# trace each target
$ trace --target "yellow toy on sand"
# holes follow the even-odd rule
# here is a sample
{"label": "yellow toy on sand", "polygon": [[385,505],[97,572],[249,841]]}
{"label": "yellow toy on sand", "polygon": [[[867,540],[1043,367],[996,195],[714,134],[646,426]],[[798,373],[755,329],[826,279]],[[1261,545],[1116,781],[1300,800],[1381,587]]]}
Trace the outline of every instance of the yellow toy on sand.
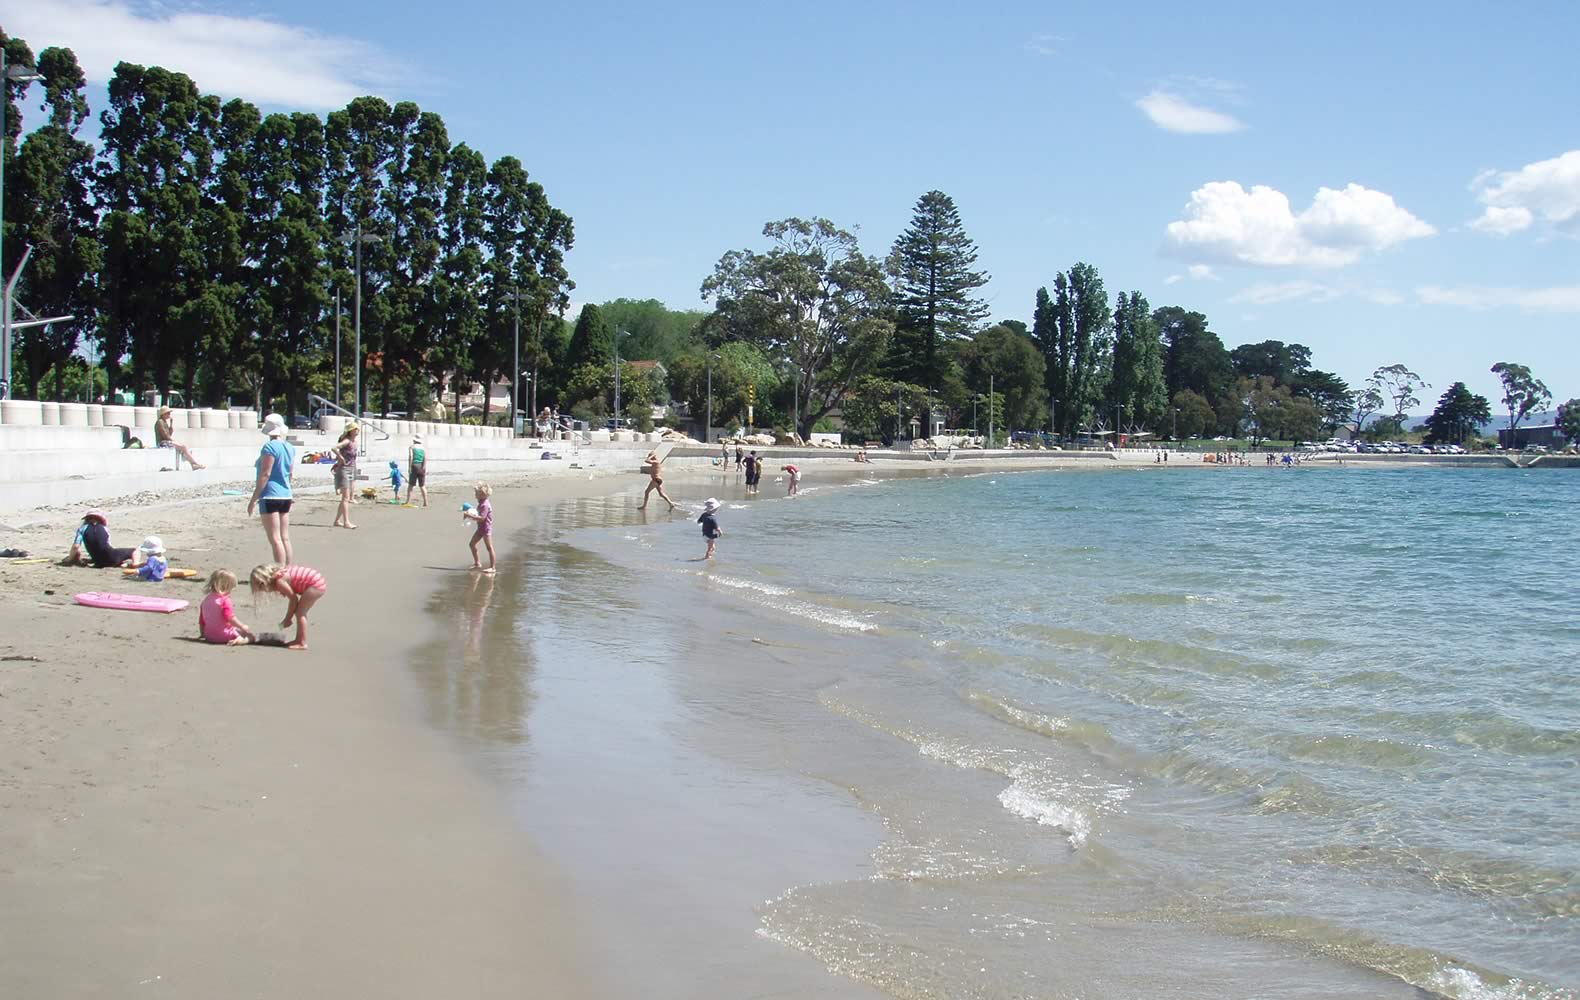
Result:
{"label": "yellow toy on sand", "polygon": [[[165,575],[167,579],[171,578],[180,579],[189,579],[196,578],[200,572],[196,569],[184,568],[169,568]],[[127,568],[123,570],[123,575],[128,576],[134,576],[140,573],[139,568]]]}

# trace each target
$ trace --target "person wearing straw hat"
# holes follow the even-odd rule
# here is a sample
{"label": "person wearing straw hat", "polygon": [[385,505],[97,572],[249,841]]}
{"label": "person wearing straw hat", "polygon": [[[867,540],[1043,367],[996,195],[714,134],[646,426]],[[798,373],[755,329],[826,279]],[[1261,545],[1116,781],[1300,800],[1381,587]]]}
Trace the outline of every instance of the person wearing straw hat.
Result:
{"label": "person wearing straw hat", "polygon": [[412,442],[408,454],[408,489],[406,502],[410,505],[414,488],[421,491],[423,508],[428,506],[428,497],[426,491],[426,454],[421,435],[413,435]]}
{"label": "person wearing straw hat", "polygon": [[723,533],[717,522],[715,515],[719,508],[719,502],[714,498],[709,497],[704,503],[702,512],[697,520],[701,527],[702,533],[707,541],[707,549],[703,560],[711,560],[714,556],[716,541]]}
{"label": "person wearing straw hat", "polygon": [[354,530],[357,526],[351,522],[350,509],[354,502],[353,495],[356,479],[356,468],[360,428],[354,421],[344,428],[334,449],[335,461],[332,467],[334,486],[341,499],[333,526]]}
{"label": "person wearing straw hat", "polygon": [[173,433],[172,410],[167,404],[159,408],[155,427],[156,447],[173,449],[178,456],[176,464],[178,469],[180,459],[184,458],[194,470],[200,470],[206,467],[195,459],[188,447],[174,440]]}
{"label": "person wearing straw hat", "polygon": [[291,485],[295,456],[292,446],[284,440],[286,430],[285,419],[275,412],[264,417],[260,430],[269,439],[262,448],[256,463],[257,477],[254,490],[247,508],[248,517],[260,506],[264,529],[272,550],[274,562],[281,565],[290,565],[294,562],[288,531],[288,517],[293,501]]}

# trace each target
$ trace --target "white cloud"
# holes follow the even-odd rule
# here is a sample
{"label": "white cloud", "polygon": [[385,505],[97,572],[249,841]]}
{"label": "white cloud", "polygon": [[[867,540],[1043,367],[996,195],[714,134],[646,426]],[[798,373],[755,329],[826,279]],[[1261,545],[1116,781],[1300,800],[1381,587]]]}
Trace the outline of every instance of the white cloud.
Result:
{"label": "white cloud", "polygon": [[1416,289],[1421,303],[1478,309],[1511,308],[1532,312],[1580,313],[1580,285],[1527,289],[1503,287],[1468,286],[1449,287],[1429,285]]}
{"label": "white cloud", "polygon": [[1321,187],[1309,208],[1295,215],[1285,194],[1265,185],[1255,185],[1248,191],[1235,181],[1215,181],[1193,191],[1184,219],[1167,225],[1167,240],[1177,254],[1189,257],[1206,257],[1216,261],[1271,267],[1301,266],[1340,267],[1353,263],[1366,253],[1380,251],[1404,241],[1433,235],[1437,230],[1396,204],[1390,195],[1352,183],[1341,190]]}
{"label": "white cloud", "polygon": [[161,5],[123,0],[26,0],[7,13],[6,30],[29,40],[36,49],[55,44],[72,48],[90,81],[108,81],[118,61],[161,66],[190,76],[203,91],[273,105],[304,108],[334,108],[377,89],[377,84],[393,80],[395,63],[375,46],[353,39],[326,35],[269,18],[174,10]]}
{"label": "white cloud", "polygon": [[1499,206],[1488,206],[1484,211],[1483,215],[1470,223],[1471,227],[1480,231],[1502,236],[1529,228],[1535,220],[1530,210],[1522,206],[1503,207]]}
{"label": "white cloud", "polygon": [[1220,280],[1219,276],[1215,274],[1210,266],[1205,264],[1193,264],[1188,267],[1188,272],[1191,278],[1198,280]]}
{"label": "white cloud", "polygon": [[1170,274],[1164,280],[1164,285],[1170,285],[1175,284],[1183,280],[1183,276],[1179,274]]}
{"label": "white cloud", "polygon": [[1156,125],[1168,131],[1192,134],[1218,134],[1239,131],[1245,127],[1239,120],[1227,114],[1191,102],[1175,94],[1161,90],[1154,90],[1134,103]]}
{"label": "white cloud", "polygon": [[1482,215],[1470,224],[1480,231],[1503,235],[1529,228],[1538,217],[1562,231],[1580,236],[1580,149],[1566,152],[1555,158],[1532,163],[1513,171],[1485,171],[1472,181],[1471,188],[1486,207]]}
{"label": "white cloud", "polygon": [[1230,302],[1267,305],[1291,301],[1303,301],[1320,302],[1327,301],[1337,296],[1338,292],[1329,286],[1309,280],[1295,280],[1283,282],[1254,284],[1236,293],[1230,298]]}
{"label": "white cloud", "polygon": [[1405,297],[1396,291],[1389,289],[1374,289],[1364,293],[1365,297],[1377,304],[1387,306],[1392,306],[1401,304],[1405,301]]}

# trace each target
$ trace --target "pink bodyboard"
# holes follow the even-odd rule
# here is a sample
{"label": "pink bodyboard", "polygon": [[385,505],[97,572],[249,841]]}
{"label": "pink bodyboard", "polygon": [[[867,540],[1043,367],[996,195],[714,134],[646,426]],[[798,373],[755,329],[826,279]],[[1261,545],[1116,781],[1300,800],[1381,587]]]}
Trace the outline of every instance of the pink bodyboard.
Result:
{"label": "pink bodyboard", "polygon": [[87,592],[74,595],[76,602],[85,606],[110,609],[164,613],[172,613],[188,607],[189,601],[169,598],[99,592]]}

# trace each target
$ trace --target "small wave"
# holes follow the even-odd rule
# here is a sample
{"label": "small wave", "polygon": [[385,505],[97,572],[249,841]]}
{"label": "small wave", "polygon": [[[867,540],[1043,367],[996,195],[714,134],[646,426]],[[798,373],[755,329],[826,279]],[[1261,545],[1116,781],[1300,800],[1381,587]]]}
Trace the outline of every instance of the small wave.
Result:
{"label": "small wave", "polygon": [[1117,605],[1163,606],[1182,606],[1194,603],[1217,603],[1217,598],[1189,594],[1169,593],[1121,593],[1112,595],[1106,599],[1106,603]]}
{"label": "small wave", "polygon": [[1047,799],[1015,781],[998,795],[999,803],[1008,811],[1023,818],[1033,820],[1040,825],[1055,827],[1065,831],[1073,847],[1079,848],[1084,845],[1091,831],[1091,819],[1077,808],[1064,803]]}
{"label": "small wave", "polygon": [[1069,727],[1069,720],[1052,717],[1024,709],[989,693],[973,690],[966,693],[966,700],[989,715],[1034,733],[1054,738]]}
{"label": "small wave", "polygon": [[724,576],[702,574],[713,583],[730,588],[748,590],[772,596],[788,596],[795,592],[790,589],[755,581],[745,580]]}

